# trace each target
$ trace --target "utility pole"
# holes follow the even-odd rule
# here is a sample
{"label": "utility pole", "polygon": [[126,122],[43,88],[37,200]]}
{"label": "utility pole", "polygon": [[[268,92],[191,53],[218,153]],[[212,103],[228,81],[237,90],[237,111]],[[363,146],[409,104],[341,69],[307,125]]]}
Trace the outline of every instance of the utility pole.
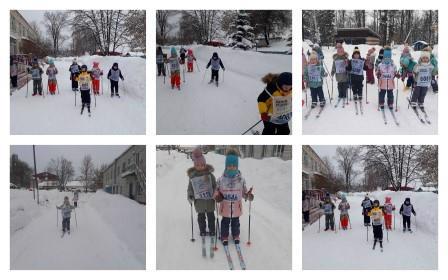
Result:
{"label": "utility pole", "polygon": [[36,159],[35,152],[35,145],[33,145],[33,151],[34,165],[34,169],[35,185],[37,196],[37,203],[39,206],[39,191],[37,177]]}

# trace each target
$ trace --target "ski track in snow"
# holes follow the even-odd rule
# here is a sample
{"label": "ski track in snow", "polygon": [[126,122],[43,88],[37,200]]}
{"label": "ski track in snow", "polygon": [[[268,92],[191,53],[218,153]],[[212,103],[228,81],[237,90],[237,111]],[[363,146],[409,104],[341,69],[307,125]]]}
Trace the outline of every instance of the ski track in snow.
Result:
{"label": "ski track in snow", "polygon": [[[337,81],[333,78],[333,99],[331,105],[328,96],[327,83],[331,94],[331,76],[329,75],[323,83],[323,90],[326,101],[326,108],[318,120],[315,118],[316,112],[312,113],[308,119],[302,121],[302,133],[309,135],[373,135],[377,134],[386,135],[412,135],[416,134],[425,135],[430,135],[437,134],[438,128],[438,94],[434,94],[429,87],[425,100],[425,107],[432,124],[422,124],[410,107],[408,110],[408,102],[406,98],[411,96],[411,90],[404,90],[404,84],[399,78],[398,83],[398,110],[395,114],[399,123],[399,127],[394,123],[393,118],[386,106],[386,116],[388,123],[385,125],[380,111],[378,111],[378,89],[377,85],[368,84],[368,98],[369,104],[366,104],[366,84],[364,78],[363,94],[363,104],[364,114],[355,115],[355,101],[349,101],[349,104],[342,108],[342,100],[337,109],[334,107],[338,100]],[[323,47],[324,58],[324,62],[329,71],[331,71],[332,61],[332,57],[335,52],[334,48]],[[399,59],[404,46],[397,46],[392,51],[394,63],[400,70]],[[308,107],[302,106],[302,120],[311,105],[311,98],[310,89],[305,90],[308,97]],[[361,51],[361,55],[364,59],[368,49],[373,46],[364,45],[357,45]],[[344,45],[345,51],[351,56],[355,45]],[[416,61],[420,56],[420,51],[416,52],[411,50],[412,55]],[[309,47],[304,41],[303,45],[305,55]],[[381,47],[376,45],[376,58]],[[394,110],[395,108],[396,88],[394,90]],[[305,102],[305,94],[303,91],[302,98]],[[397,78],[393,81],[397,84]],[[375,81],[377,84],[377,79],[375,76]],[[363,76],[366,77],[366,71]],[[351,92],[349,88],[348,95]]]}
{"label": "ski track in snow", "polygon": [[[366,229],[363,224],[363,220],[361,202],[364,197],[360,193],[346,197],[351,207],[349,211],[352,228],[346,231],[339,230],[338,226],[339,220],[339,211],[335,209],[335,221],[337,233],[330,231],[325,232],[325,216],[321,217],[320,222],[321,230],[318,234],[319,225],[317,221],[303,230],[302,248],[303,269],[310,270],[369,269],[420,270],[437,269],[438,257],[438,213],[438,195],[430,193],[398,192],[375,192],[369,197],[373,200],[378,198],[383,205],[385,196],[392,196],[392,202],[396,207],[396,219],[395,230],[389,232],[389,243],[385,229],[383,232],[383,242],[384,252],[380,252],[379,243],[373,251],[373,232],[370,226],[368,231],[369,241],[366,240]],[[398,210],[406,197],[410,197],[417,214],[417,228],[415,228],[415,218],[412,217],[411,223],[413,234],[402,232],[402,220]],[[337,208],[340,201],[336,205]]]}
{"label": "ski track in snow", "polygon": [[[145,134],[145,98],[146,94],[145,85],[145,70],[146,60],[141,58],[86,56],[78,58],[78,65],[86,64],[90,70],[94,61],[100,62],[100,67],[104,73],[101,84],[104,83],[103,95],[96,96],[96,108],[95,99],[91,91],[91,107],[92,117],[88,117],[86,107],[83,115],[80,115],[81,107],[80,91],[76,93],[76,108],[74,94],[71,88],[70,74],[68,70],[73,58],[55,58],[55,65],[59,72],[57,76],[60,94],[46,95],[47,91],[48,77],[45,73],[47,66],[43,68],[44,72],[42,81],[45,98],[41,96],[32,96],[33,83],[30,79],[28,86],[28,99],[26,85],[18,91],[14,91],[10,99],[11,134],[133,134]],[[122,98],[110,98],[110,83],[106,75],[114,62],[118,62],[124,76],[125,80],[119,82],[119,93]]]}
{"label": "ski track in snow", "polygon": [[[265,54],[249,51],[242,51],[225,48],[217,48],[202,46],[191,46],[199,64],[194,63],[194,73],[185,72],[186,83],[183,82],[182,65],[181,69],[181,90],[171,89],[169,75],[163,83],[163,76],[157,77],[157,134],[230,134],[237,135],[242,133],[259,120],[257,101],[258,96],[264,88],[261,78],[268,73],[291,72],[292,66],[291,55]],[[218,52],[227,71],[219,70],[219,88],[214,84],[208,84],[211,76],[211,69],[204,70],[214,51]],[[169,49],[164,49],[164,53],[169,53]],[[201,72],[198,72],[198,65]],[[260,128],[262,124],[256,127]]]}
{"label": "ski track in snow", "polygon": [[[255,199],[252,204],[251,237],[252,246],[246,246],[248,234],[248,222],[249,202],[243,202],[243,215],[240,219],[241,231],[241,248],[248,270],[260,269],[264,270],[268,269],[282,270],[291,269],[291,179],[291,161],[284,161],[277,159],[256,160],[252,159],[240,159],[240,169],[246,179],[247,187],[254,187]],[[190,241],[191,235],[190,206],[187,201],[187,194],[188,178],[185,171],[192,166],[192,161],[183,154],[172,152],[170,156],[166,151],[157,151],[157,269],[166,270],[174,269],[197,270],[207,269],[214,270],[226,270],[228,267],[222,244],[218,239],[218,248],[213,259],[209,257],[208,248],[211,240],[207,236],[207,257],[203,258],[201,254],[201,239],[198,232],[197,215],[193,207],[193,215],[195,242]],[[218,179],[224,168],[224,156],[209,153],[205,156],[207,163],[214,166],[215,170],[214,174]],[[229,249],[235,269],[240,269],[237,253],[234,244],[230,240]]]}

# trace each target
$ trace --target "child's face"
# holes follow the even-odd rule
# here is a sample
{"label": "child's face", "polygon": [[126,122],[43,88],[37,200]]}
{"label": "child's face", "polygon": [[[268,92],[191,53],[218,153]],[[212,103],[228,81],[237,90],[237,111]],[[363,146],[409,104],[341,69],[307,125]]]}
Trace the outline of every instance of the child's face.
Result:
{"label": "child's face", "polygon": [[427,57],[422,57],[421,60],[423,63],[429,63],[429,58]]}
{"label": "child's face", "polygon": [[292,85],[282,85],[281,87],[281,91],[285,94],[283,95],[286,95],[292,91]]}
{"label": "child's face", "polygon": [[196,165],[195,168],[196,170],[201,171],[205,170],[206,169],[206,165],[204,164],[198,164],[200,165]]}
{"label": "child's face", "polygon": [[360,55],[357,53],[355,53],[353,57],[356,59],[359,59]]}
{"label": "child's face", "polygon": [[310,60],[310,64],[314,65],[318,64],[318,62],[317,58],[311,58]]}
{"label": "child's face", "polygon": [[229,167],[228,165],[226,169],[229,170],[234,171],[238,170],[238,167],[234,165],[229,165]]}

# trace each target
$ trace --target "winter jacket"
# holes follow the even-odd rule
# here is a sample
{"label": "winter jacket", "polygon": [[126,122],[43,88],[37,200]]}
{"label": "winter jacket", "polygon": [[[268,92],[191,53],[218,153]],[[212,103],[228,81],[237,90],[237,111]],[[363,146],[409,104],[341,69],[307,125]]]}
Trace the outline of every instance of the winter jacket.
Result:
{"label": "winter jacket", "polygon": [[389,64],[382,62],[378,65],[377,74],[379,82],[379,86],[381,90],[391,90],[395,89],[395,85],[394,81],[395,77],[399,77],[399,75],[397,71],[397,67],[394,65],[392,59]]}
{"label": "winter jacket", "polygon": [[370,216],[372,220],[372,225],[375,226],[382,225],[383,223],[383,210],[379,207],[374,207],[373,209],[368,212],[368,216]]}
{"label": "winter jacket", "polygon": [[156,64],[163,64],[164,62],[164,54],[162,50],[158,51],[160,50],[156,51]]}
{"label": "winter jacket", "polygon": [[[269,83],[260,95],[259,95],[257,100],[258,104],[259,113],[261,114],[268,113],[269,115],[273,115],[273,102],[275,98],[283,98],[287,97],[291,98],[291,94],[282,92],[277,86],[276,81],[271,81],[273,82]],[[276,124],[287,124],[292,117],[292,111],[288,113],[280,116],[272,117],[270,122]]]}
{"label": "winter jacket", "polygon": [[329,201],[331,202],[325,202],[319,206],[321,207],[319,208],[323,209],[325,215],[330,215],[334,214],[334,210],[336,207],[333,202]]}
{"label": "winter jacket", "polygon": [[193,63],[191,62],[196,61],[196,57],[192,54],[191,55],[187,55],[186,57],[188,62]]}
{"label": "winter jacket", "polygon": [[323,79],[322,78],[327,76],[327,74],[322,64],[318,65],[315,65],[309,64],[305,67],[304,76],[304,80],[306,81],[306,85],[310,88],[315,88],[322,87],[323,83]]}
{"label": "winter jacket", "polygon": [[242,199],[247,199],[248,197],[245,179],[242,177],[241,172],[237,172],[239,173],[233,177],[228,177],[225,173],[220,177],[217,182],[217,188],[215,192],[214,197],[215,198],[222,194],[223,198],[219,205],[219,214],[224,217],[231,218],[240,217],[242,214]]}
{"label": "winter jacket", "polygon": [[364,58],[354,59],[353,57],[349,62],[347,66],[347,70],[350,74],[350,81],[353,82],[362,82],[364,79],[364,72],[368,69]]}
{"label": "winter jacket", "polygon": [[30,73],[33,80],[42,80],[42,74],[44,73],[41,67],[37,66],[35,67],[33,66],[32,68],[28,69],[28,73]]}
{"label": "winter jacket", "polygon": [[430,87],[432,78],[432,76],[436,75],[435,67],[432,64],[424,65],[420,63],[413,68],[413,72],[415,76],[415,80],[416,86],[421,87]]}
{"label": "winter jacket", "polygon": [[375,54],[374,52],[371,54],[366,56],[365,61],[366,65],[368,69],[374,69],[375,65]]}
{"label": "winter jacket", "polygon": [[365,215],[371,210],[373,206],[373,202],[369,199],[367,198],[362,201],[361,205],[363,209],[363,214]]}
{"label": "winter jacket", "polygon": [[120,78],[121,79],[123,80],[124,78],[120,69],[118,67],[116,70],[112,68],[111,68],[108,73],[108,74],[107,78],[113,81],[114,81],[118,82]]}
{"label": "winter jacket", "polygon": [[74,193],[73,201],[77,202],[79,198],[79,193],[77,192]]}
{"label": "winter jacket", "polygon": [[18,67],[16,63],[14,63],[10,65],[10,76],[13,77],[18,75]]}
{"label": "winter jacket", "polygon": [[92,68],[90,72],[91,74],[92,79],[95,80],[100,80],[102,75],[103,75],[103,71],[99,68],[95,67],[97,68]]}
{"label": "winter jacket", "polygon": [[344,55],[338,55],[337,53],[333,55],[333,60],[331,73],[332,77],[334,75],[336,76],[336,80],[338,83],[347,82],[348,80],[348,73],[346,69],[346,68],[348,64],[348,57],[349,57],[347,52],[344,52]]}
{"label": "winter jacket", "polygon": [[172,56],[168,58],[168,63],[170,67],[170,72],[173,74],[180,73],[180,58],[179,58],[176,56]]}
{"label": "winter jacket", "polygon": [[438,75],[438,62],[436,57],[431,53],[430,57],[430,61],[431,63],[434,67],[434,72],[435,74],[433,75]]}
{"label": "winter jacket", "polygon": [[62,205],[57,207],[57,209],[61,210],[62,218],[71,218],[71,212],[75,207],[71,205],[68,203],[63,203]]}
{"label": "winter jacket", "polygon": [[395,206],[391,203],[385,203],[383,206],[383,212],[388,215],[391,215],[395,209]]}
{"label": "winter jacket", "polygon": [[78,81],[80,90],[83,91],[91,90],[90,89],[91,77],[89,73],[87,72],[81,72],[76,79]]}
{"label": "winter jacket", "polygon": [[215,202],[213,199],[213,195],[216,189],[216,179],[213,174],[214,170],[213,166],[207,164],[205,170],[198,171],[194,167],[188,168],[187,174],[189,178],[189,182],[187,192],[187,199],[194,201],[195,209],[197,213],[213,212],[215,209]]}
{"label": "winter jacket", "polygon": [[417,215],[416,214],[416,212],[415,212],[412,204],[407,205],[404,203],[403,203],[400,208],[400,212],[399,210],[400,215],[407,216],[411,216],[411,214]]}
{"label": "winter jacket", "polygon": [[219,70],[221,68],[225,70],[225,68],[223,64],[221,59],[218,57],[216,58],[212,57],[209,61],[206,67],[207,68],[209,68],[211,65],[211,69],[217,71],[215,70]]}
{"label": "winter jacket", "polygon": [[341,202],[338,206],[338,210],[339,210],[341,215],[348,215],[348,211],[350,208],[350,204],[347,202]]}
{"label": "winter jacket", "polygon": [[58,71],[56,67],[54,66],[52,67],[48,67],[46,71],[46,75],[48,76],[48,80],[54,80],[52,81],[56,80],[56,76],[58,73]]}
{"label": "winter jacket", "polygon": [[81,69],[80,65],[76,64],[72,64],[69,68],[69,72],[73,75],[75,74],[79,74],[81,70]]}

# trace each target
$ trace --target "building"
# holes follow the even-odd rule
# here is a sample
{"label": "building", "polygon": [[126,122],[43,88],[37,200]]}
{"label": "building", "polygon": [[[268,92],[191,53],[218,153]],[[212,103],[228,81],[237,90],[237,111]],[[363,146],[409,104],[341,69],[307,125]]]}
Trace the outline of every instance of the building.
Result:
{"label": "building", "polygon": [[225,155],[228,149],[235,149],[239,150],[241,158],[250,158],[261,159],[269,157],[275,157],[280,158],[284,160],[292,160],[292,145],[250,145],[228,146],[222,145],[220,146],[215,146],[216,153]]}
{"label": "building", "polygon": [[345,42],[346,44],[350,44],[354,45],[358,44],[379,45],[381,37],[375,32],[369,28],[340,28],[336,30],[335,39],[336,42]]}
{"label": "building", "polygon": [[35,185],[35,181],[34,178],[37,178],[37,182],[38,186],[39,189],[44,190],[57,189],[59,186],[59,180],[58,176],[48,172],[43,172],[31,176],[33,177],[32,184],[33,189]]}
{"label": "building", "polygon": [[111,163],[103,173],[103,187],[106,192],[113,194],[121,194],[140,203],[145,204],[146,202],[146,146],[142,145],[137,146],[131,146]]}
{"label": "building", "polygon": [[28,48],[38,47],[36,43],[37,35],[35,31],[22,15],[16,10],[10,10],[10,55],[13,55],[29,53],[31,52]]}
{"label": "building", "polygon": [[303,145],[302,148],[302,190],[306,191],[316,189],[322,189],[323,187],[320,183],[326,181],[328,172],[328,168],[325,163],[313,149],[308,145]]}

